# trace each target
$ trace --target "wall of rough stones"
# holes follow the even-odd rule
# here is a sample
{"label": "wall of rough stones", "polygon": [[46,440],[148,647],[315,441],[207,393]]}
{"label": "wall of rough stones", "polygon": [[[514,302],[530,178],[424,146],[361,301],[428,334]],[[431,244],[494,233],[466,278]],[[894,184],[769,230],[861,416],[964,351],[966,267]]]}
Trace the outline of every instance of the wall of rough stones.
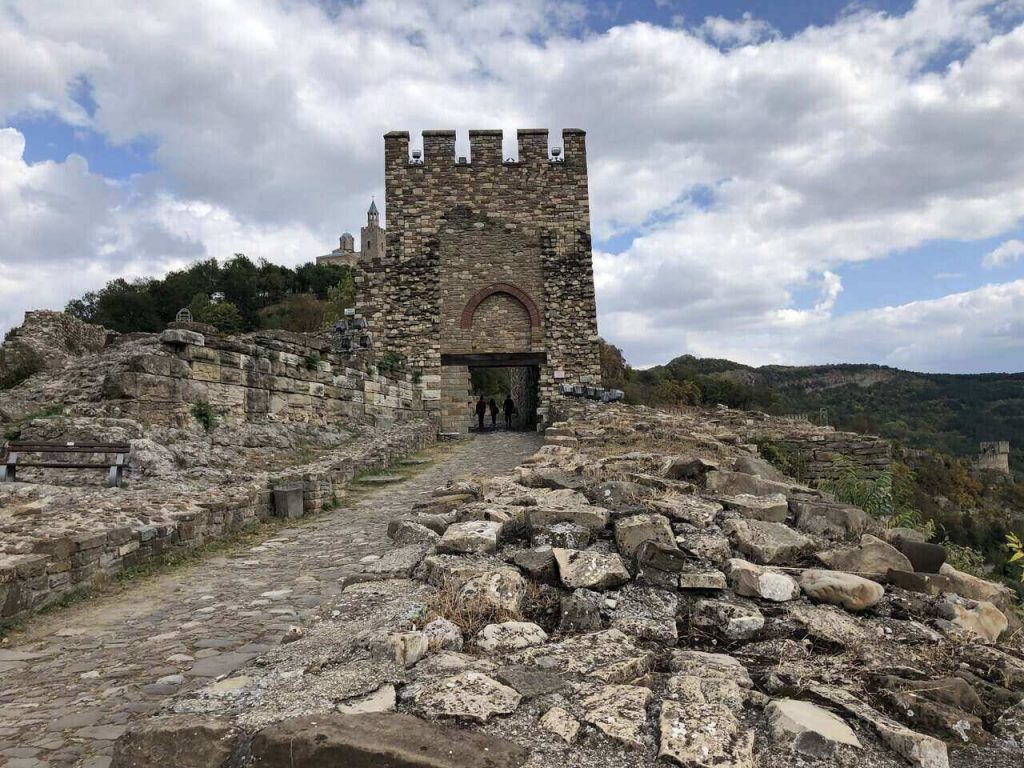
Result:
{"label": "wall of rough stones", "polygon": [[0,351],[0,380],[17,371],[34,369],[39,370],[60,368],[69,357],[76,357],[102,350],[111,338],[118,335],[102,327],[84,322],[62,312],[48,311],[30,311],[25,314],[24,324],[11,330]]}
{"label": "wall of rough stones", "polygon": [[209,403],[219,417],[229,424],[263,420],[327,424],[351,421],[381,425],[423,416],[422,384],[413,384],[411,374],[381,375],[371,360],[344,357],[331,351],[329,339],[280,331],[263,331],[244,337],[229,337],[171,328],[161,335],[162,346],[155,354],[140,354],[130,359],[126,367],[110,373],[104,383],[105,397],[119,403],[123,413],[145,423],[179,427],[193,423],[192,408],[195,403]]}
{"label": "wall of rough stones", "polygon": [[112,493],[123,499],[124,519],[115,526],[98,520],[86,531],[35,530],[26,547],[32,551],[0,553],[0,619],[10,619],[41,608],[70,592],[94,587],[120,571],[164,554],[189,551],[274,513],[273,486],[285,483],[302,483],[304,514],[319,513],[331,505],[354,476],[386,467],[396,459],[419,450],[436,438],[436,428],[428,420],[397,425],[372,439],[332,453],[330,457],[313,464],[282,471],[239,484],[178,491],[172,511],[167,511],[166,494],[122,489],[98,489],[80,500],[83,516],[110,499]]}
{"label": "wall of rough stones", "polygon": [[[362,265],[358,278],[360,311],[369,320],[378,348],[402,355],[424,373],[426,407],[440,411],[445,429],[463,429],[467,418],[457,405],[463,385],[460,376],[447,391],[442,386],[442,355],[472,352],[543,352],[546,358],[539,372],[540,396],[539,417],[546,421],[548,405],[559,381],[583,382],[600,374],[591,254],[589,203],[584,131],[563,130],[563,157],[557,160],[549,155],[547,130],[519,130],[517,162],[502,160],[502,131],[470,131],[471,152],[465,163],[455,157],[455,131],[424,131],[423,162],[411,161],[409,133],[396,131],[385,135],[385,175],[388,227],[387,256]],[[472,301],[493,288],[500,299],[486,299],[472,312]],[[527,330],[523,321],[534,316]]]}

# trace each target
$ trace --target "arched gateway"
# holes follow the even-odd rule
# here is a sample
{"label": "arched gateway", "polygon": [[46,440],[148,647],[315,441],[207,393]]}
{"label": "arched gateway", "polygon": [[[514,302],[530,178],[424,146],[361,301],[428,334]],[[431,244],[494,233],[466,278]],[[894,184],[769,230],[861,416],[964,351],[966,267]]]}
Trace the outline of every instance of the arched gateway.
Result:
{"label": "arched gateway", "polygon": [[597,383],[600,371],[593,283],[585,140],[583,130],[563,130],[563,152],[549,153],[547,130],[519,130],[517,161],[502,159],[502,131],[469,131],[471,154],[467,159],[455,157],[455,131],[424,131],[422,156],[411,156],[408,132],[392,132],[385,135],[385,176],[388,234],[386,255],[361,265],[359,299],[361,313],[369,319],[379,351],[398,353],[423,377],[425,401],[435,404],[445,431],[462,431],[471,425],[471,370],[509,367],[509,387],[539,425],[543,425],[559,383]]}

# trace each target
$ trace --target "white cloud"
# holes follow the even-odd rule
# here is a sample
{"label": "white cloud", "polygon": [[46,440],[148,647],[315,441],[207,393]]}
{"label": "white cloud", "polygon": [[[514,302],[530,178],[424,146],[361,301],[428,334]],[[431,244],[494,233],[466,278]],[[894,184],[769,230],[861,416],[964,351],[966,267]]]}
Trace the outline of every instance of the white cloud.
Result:
{"label": "white cloud", "polygon": [[1024,241],[1017,239],[1012,239],[1006,241],[984,256],[982,262],[985,268],[991,268],[1009,265],[1024,257]]}
{"label": "white cloud", "polygon": [[[722,356],[735,350],[752,362],[822,359],[840,349],[816,328],[856,337],[837,316],[843,266],[945,238],[965,240],[1006,236],[1024,217],[1024,33],[1022,1],[921,0],[904,17],[857,10],[828,25],[783,38],[754,17],[706,20],[699,30],[637,23],[573,37],[586,21],[582,3],[498,0],[378,0],[322,7],[300,0],[256,4],[237,0],[65,3],[54,0],[12,0],[0,9],[0,44],[10,65],[0,70],[0,120],[39,109],[92,128],[117,143],[144,137],[153,142],[158,173],[116,184],[96,175],[78,158],[29,166],[22,159],[17,136],[0,137],[0,266],[69,264],[96,279],[157,271],[194,255],[261,251],[281,262],[310,258],[362,221],[369,195],[382,192],[381,133],[393,129],[548,126],[588,129],[594,236],[636,235],[624,252],[594,254],[602,330],[637,363],[659,362],[686,351]],[[880,358],[932,359],[923,347],[943,351],[942,335],[917,324],[923,339],[916,345],[868,329],[861,343]],[[68,82],[87,76],[98,108],[92,119],[68,97]],[[989,365],[1000,338],[969,324],[978,366]],[[57,290],[20,298],[0,284],[3,306],[64,302]],[[808,290],[821,295],[809,308],[796,303]],[[888,315],[860,314],[860,322],[881,325]],[[1000,302],[1002,294],[986,289],[975,300]],[[694,189],[710,190],[710,204],[694,202]]]}

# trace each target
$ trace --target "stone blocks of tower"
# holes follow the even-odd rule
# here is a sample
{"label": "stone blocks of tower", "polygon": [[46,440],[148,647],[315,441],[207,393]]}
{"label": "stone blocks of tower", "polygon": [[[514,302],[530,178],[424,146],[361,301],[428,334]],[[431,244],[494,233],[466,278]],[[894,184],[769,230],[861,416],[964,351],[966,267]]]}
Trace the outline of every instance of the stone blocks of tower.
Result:
{"label": "stone blocks of tower", "polygon": [[[501,130],[470,130],[470,151],[457,158],[455,131],[424,131],[422,158],[411,158],[409,132],[392,132],[385,135],[385,186],[388,233],[385,254],[370,264],[361,264],[359,308],[371,323],[378,350],[396,352],[434,381],[446,381],[442,368],[467,365],[466,360],[525,360],[538,370],[541,420],[561,382],[598,382],[600,372],[593,276],[585,132],[574,128],[562,131],[560,155],[550,152],[547,129],[522,129],[517,132],[518,162],[503,159]],[[445,392],[440,392],[439,410],[444,411]],[[465,398],[465,387],[460,384],[458,397]]]}

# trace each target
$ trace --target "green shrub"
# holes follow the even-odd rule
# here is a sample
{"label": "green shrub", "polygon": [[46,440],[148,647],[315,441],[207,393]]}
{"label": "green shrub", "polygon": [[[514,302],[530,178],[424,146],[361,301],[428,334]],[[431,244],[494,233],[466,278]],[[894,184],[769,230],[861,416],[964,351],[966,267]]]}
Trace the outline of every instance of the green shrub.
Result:
{"label": "green shrub", "polygon": [[868,477],[864,466],[843,456],[835,456],[826,478],[817,482],[818,488],[832,494],[838,501],[859,507],[876,519],[891,527],[907,527],[922,531],[931,537],[935,530],[934,522],[924,520],[922,513],[911,504],[914,492],[914,474],[905,464],[894,464],[874,478]]}
{"label": "green shrub", "polygon": [[985,559],[983,554],[970,546],[961,545],[946,539],[939,543],[946,549],[947,555],[946,561],[957,570],[986,579]]}
{"label": "green shrub", "polygon": [[219,419],[215,409],[206,401],[199,401],[193,405],[191,411],[192,415],[207,433],[211,432],[217,425]]}
{"label": "green shrub", "polygon": [[406,362],[403,356],[397,353],[389,351],[383,354],[376,364],[378,371],[381,375],[386,375],[406,371]]}
{"label": "green shrub", "polygon": [[319,354],[314,353],[305,356],[304,363],[306,369],[312,371],[317,369],[320,362],[320,358]]}
{"label": "green shrub", "polygon": [[797,453],[788,448],[782,443],[762,437],[755,440],[760,456],[785,474],[798,480],[803,480],[806,475],[806,460]]}

